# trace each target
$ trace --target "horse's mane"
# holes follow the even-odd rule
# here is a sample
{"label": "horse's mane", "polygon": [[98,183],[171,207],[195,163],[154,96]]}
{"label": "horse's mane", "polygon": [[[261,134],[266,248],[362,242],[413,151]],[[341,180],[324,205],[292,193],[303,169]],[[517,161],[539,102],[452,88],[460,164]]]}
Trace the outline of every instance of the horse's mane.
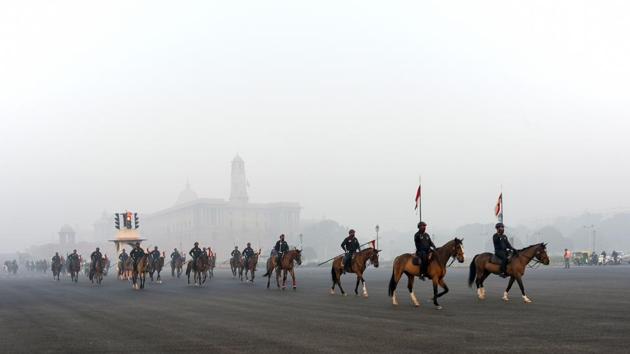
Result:
{"label": "horse's mane", "polygon": [[538,244],[533,244],[531,245],[518,250],[516,251],[520,253],[521,252],[529,249],[535,247],[541,247],[546,248],[546,243],[536,243]]}

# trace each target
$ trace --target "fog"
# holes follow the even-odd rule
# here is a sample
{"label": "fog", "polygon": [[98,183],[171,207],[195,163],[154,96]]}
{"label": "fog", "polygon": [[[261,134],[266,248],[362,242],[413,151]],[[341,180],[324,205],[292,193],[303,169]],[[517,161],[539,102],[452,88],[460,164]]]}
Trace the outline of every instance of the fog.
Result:
{"label": "fog", "polygon": [[376,223],[384,233],[413,231],[417,219],[413,201],[420,174],[423,188],[423,219],[429,223],[429,230],[445,236],[466,224],[496,222],[492,211],[499,192],[503,189],[506,224],[540,227],[557,217],[571,217],[585,213],[621,213],[630,211],[630,168],[626,156],[630,152],[628,90],[630,78],[629,4],[621,1],[485,1],[319,1],[310,3],[274,0],[230,2],[83,2],[4,1],[0,8],[0,252],[22,250],[31,245],[55,241],[60,225],[71,224],[83,238],[101,214],[132,210],[147,214],[172,206],[188,180],[199,197],[228,199],[230,191],[230,162],[237,153],[244,159],[251,202],[299,202],[303,220],[331,219],[371,237]]}

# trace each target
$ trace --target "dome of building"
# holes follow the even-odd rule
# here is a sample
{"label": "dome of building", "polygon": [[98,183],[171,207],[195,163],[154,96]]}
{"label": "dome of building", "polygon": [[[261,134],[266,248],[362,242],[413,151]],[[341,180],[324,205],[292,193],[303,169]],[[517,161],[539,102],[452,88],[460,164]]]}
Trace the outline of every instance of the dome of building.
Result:
{"label": "dome of building", "polygon": [[66,234],[70,233],[74,233],[74,230],[70,225],[66,224],[62,226],[59,232],[60,233]]}
{"label": "dome of building", "polygon": [[191,189],[190,184],[191,183],[187,183],[185,189],[181,191],[179,195],[175,204],[182,204],[190,202],[198,199],[198,195]]}

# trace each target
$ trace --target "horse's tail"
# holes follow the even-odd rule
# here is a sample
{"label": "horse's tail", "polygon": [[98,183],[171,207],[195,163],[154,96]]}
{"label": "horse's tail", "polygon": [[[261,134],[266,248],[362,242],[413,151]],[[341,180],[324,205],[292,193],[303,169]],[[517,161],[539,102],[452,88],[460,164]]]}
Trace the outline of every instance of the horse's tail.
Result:
{"label": "horse's tail", "polygon": [[331,265],[331,269],[332,281],[334,285],[337,282],[335,269],[334,268],[334,262],[332,266]]}
{"label": "horse's tail", "polygon": [[398,256],[394,261],[393,263],[392,270],[392,275],[390,279],[388,290],[388,294],[390,297],[394,295],[394,291],[396,290],[397,284],[395,277],[395,274],[397,262],[399,260]]}
{"label": "horse's tail", "polygon": [[472,260],[470,265],[469,268],[468,286],[471,287],[472,287],[473,282],[475,281],[476,275],[476,265],[475,263],[478,256],[477,254]]}

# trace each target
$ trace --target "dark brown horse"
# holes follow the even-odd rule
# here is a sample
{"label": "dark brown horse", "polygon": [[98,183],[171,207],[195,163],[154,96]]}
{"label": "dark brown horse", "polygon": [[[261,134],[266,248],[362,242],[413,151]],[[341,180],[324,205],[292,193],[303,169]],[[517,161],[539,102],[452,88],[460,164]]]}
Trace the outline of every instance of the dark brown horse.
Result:
{"label": "dark brown horse", "polygon": [[90,277],[93,284],[96,280],[96,283],[100,285],[102,282],[106,265],[107,260],[103,258],[99,259],[95,260],[93,271]]}
{"label": "dark brown horse", "polygon": [[[374,265],[374,267],[379,267],[379,260],[378,256],[379,250],[372,248],[369,248],[362,250],[355,254],[351,264],[350,273],[355,273],[357,278],[355,288],[355,295],[358,295],[358,287],[361,282],[363,286],[363,296],[368,298],[368,294],[364,278],[363,277],[364,272],[368,265],[368,261]],[[344,273],[343,256],[338,256],[333,260],[331,270],[333,284],[330,293],[334,294],[335,285],[337,284],[343,296],[347,295],[346,294],[343,289],[340,282],[341,275]]]}
{"label": "dark brown horse", "polygon": [[[261,252],[260,248],[258,252],[257,252],[252,256],[248,259],[247,264],[244,264],[245,272],[245,279],[251,281],[249,282],[254,282],[255,273],[259,256]],[[251,274],[251,278],[250,280],[247,273]]]}
{"label": "dark brown horse", "polygon": [[58,281],[60,280],[60,276],[62,265],[60,258],[59,260],[53,261],[51,264],[51,270],[53,275],[53,279]]}
{"label": "dark brown horse", "polygon": [[80,266],[80,261],[77,256],[77,258],[69,258],[67,261],[67,266],[71,276],[71,280],[75,282],[75,283],[78,282],[78,276],[80,272],[81,264]]}
{"label": "dark brown horse", "polygon": [[214,269],[216,265],[216,254],[212,254],[214,255],[209,256],[209,269],[208,273],[210,278],[212,278],[214,275]]}
{"label": "dark brown horse", "polygon": [[172,259],[171,263],[172,277],[174,277],[176,272],[177,274],[177,278],[179,278],[182,272],[183,267],[185,260],[184,256],[179,256]]}
{"label": "dark brown horse", "polygon": [[[146,274],[148,270],[149,264],[149,255],[146,254],[140,258],[137,263],[136,266],[132,271],[132,287],[137,290],[139,289],[143,289],[145,285],[146,278]],[[133,259],[132,261],[132,268],[133,266]]]}
{"label": "dark brown horse", "polygon": [[[464,261],[463,240],[455,238],[433,252],[428,264],[426,276],[432,280],[433,286],[433,302],[437,310],[442,308],[437,301],[438,298],[444,295],[450,290],[444,281],[444,277],[447,271],[447,263],[449,259],[454,258],[461,263]],[[402,254],[394,259],[392,275],[389,285],[389,294],[392,298],[393,305],[398,305],[396,294],[396,287],[403,273],[408,276],[408,288],[412,302],[416,307],[421,306],[415,295],[413,288],[414,278],[421,275],[420,265],[416,265],[413,261],[416,256],[413,254]],[[438,294],[438,286],[442,287],[444,290]]]}
{"label": "dark brown horse", "polygon": [[149,263],[148,271],[150,278],[151,281],[154,281],[154,274],[157,273],[156,282],[160,284],[162,283],[161,278],[161,272],[164,265],[164,255],[163,255],[156,259],[150,258]]}
{"label": "dark brown horse", "polygon": [[194,286],[200,286],[205,283],[207,277],[207,273],[209,269],[209,259],[207,253],[203,252],[196,259],[193,264],[192,260],[188,262],[186,273],[188,277],[188,284],[190,284],[190,274],[193,273]]}
{"label": "dark brown horse", "polygon": [[263,277],[268,277],[267,289],[268,287],[269,289],[271,276],[275,268],[276,271],[276,279],[278,288],[280,288],[280,282],[279,282],[281,271],[283,276],[282,287],[283,291],[286,287],[287,273],[290,273],[292,278],[292,286],[295,291],[297,287],[294,270],[294,262],[301,266],[301,250],[294,249],[289,251],[284,254],[279,265],[276,264],[277,260],[277,256],[273,255],[268,259],[267,264],[267,273],[264,274]]}
{"label": "dark brown horse", "polygon": [[[517,255],[512,257],[507,267],[507,273],[510,277],[507,288],[505,289],[502,300],[509,301],[508,293],[516,279],[522,294],[522,298],[525,303],[531,303],[531,301],[525,293],[522,278],[525,272],[526,267],[534,258],[538,262],[548,266],[549,260],[546,250],[546,243],[539,243],[527,247],[517,251]],[[484,300],[486,295],[483,283],[490,274],[500,274],[500,261],[491,253],[486,252],[475,256],[471,262],[470,267],[468,283],[469,287],[475,282],[479,299]]]}

